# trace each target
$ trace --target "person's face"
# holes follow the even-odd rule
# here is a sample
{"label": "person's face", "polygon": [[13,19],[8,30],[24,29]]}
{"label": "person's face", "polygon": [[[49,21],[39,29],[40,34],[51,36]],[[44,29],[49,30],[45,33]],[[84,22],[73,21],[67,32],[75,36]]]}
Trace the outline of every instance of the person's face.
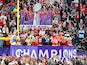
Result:
{"label": "person's face", "polygon": [[80,20],[80,24],[83,24],[83,22],[84,21]]}
{"label": "person's face", "polygon": [[78,14],[79,14],[78,10],[77,13]]}
{"label": "person's face", "polygon": [[68,7],[68,4],[66,2],[65,6]]}

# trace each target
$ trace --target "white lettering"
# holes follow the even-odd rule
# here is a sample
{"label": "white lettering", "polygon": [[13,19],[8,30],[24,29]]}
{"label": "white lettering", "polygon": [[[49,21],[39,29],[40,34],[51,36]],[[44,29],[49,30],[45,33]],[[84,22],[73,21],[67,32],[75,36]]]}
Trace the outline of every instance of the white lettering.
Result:
{"label": "white lettering", "polygon": [[48,50],[45,50],[44,54],[42,50],[39,50],[39,57],[45,57],[49,58]]}
{"label": "white lettering", "polygon": [[75,48],[73,51],[73,57],[76,57],[77,56],[77,52]]}
{"label": "white lettering", "polygon": [[33,57],[37,58],[37,55],[35,50],[33,50],[31,54],[31,57]]}
{"label": "white lettering", "polygon": [[67,56],[71,59],[73,54],[73,50],[69,50],[69,55]]}
{"label": "white lettering", "polygon": [[59,50],[59,58],[62,58],[62,50]]}
{"label": "white lettering", "polygon": [[51,57],[56,56],[57,56],[57,52],[58,54],[57,50],[51,50]]}
{"label": "white lettering", "polygon": [[16,56],[19,57],[21,56],[22,52],[22,50],[21,49],[17,49],[15,53]]}
{"label": "white lettering", "polygon": [[63,52],[63,56],[65,59],[68,55],[68,50],[65,49]]}
{"label": "white lettering", "polygon": [[28,55],[29,57],[30,53],[30,50],[28,49],[29,50],[24,49],[23,51],[24,51],[23,55]]}

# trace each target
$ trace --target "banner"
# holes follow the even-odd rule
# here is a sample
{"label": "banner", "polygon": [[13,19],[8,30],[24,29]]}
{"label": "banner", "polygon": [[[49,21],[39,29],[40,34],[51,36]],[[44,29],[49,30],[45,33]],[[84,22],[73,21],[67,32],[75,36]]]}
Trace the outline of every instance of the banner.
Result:
{"label": "banner", "polygon": [[67,57],[70,59],[76,56],[77,56],[77,54],[76,47],[72,46],[73,47],[66,46],[68,47],[56,46],[11,46],[10,49],[10,55],[13,56],[19,57],[22,56],[28,55],[32,57],[38,58],[39,56],[39,58],[42,57],[50,58],[54,56],[58,56],[61,60],[63,60]]}
{"label": "banner", "polygon": [[8,48],[3,48],[5,49],[0,48],[0,56],[2,56],[4,54],[10,55],[10,49]]}
{"label": "banner", "polygon": [[0,56],[4,55],[2,54],[7,54],[13,56],[20,57],[21,56],[28,55],[32,57],[37,57],[35,58],[40,57],[45,57],[49,58],[56,55],[57,57],[58,55],[60,59],[64,59],[65,57],[66,56],[71,59],[72,58],[76,56],[80,56],[87,55],[87,52],[78,52],[76,51],[76,47],[72,46],[72,47],[67,46],[63,47],[59,46],[11,46],[9,50],[9,48],[3,48],[5,49],[0,48]]}
{"label": "banner", "polygon": [[[32,57],[34,57],[33,54],[35,54],[33,53],[38,54],[38,47],[30,46],[11,46],[10,49],[10,55],[13,56],[20,57],[21,56],[28,55]],[[38,56],[35,55],[36,58]]]}
{"label": "banner", "polygon": [[82,56],[87,55],[87,54],[86,50],[85,52],[80,52],[80,50],[77,54],[78,56]]}
{"label": "banner", "polygon": [[52,15],[51,17],[51,12],[47,12],[42,14],[43,13],[39,13],[40,19],[39,23],[41,24],[37,25],[34,25],[34,15],[36,14],[32,14],[28,12],[26,13],[23,11],[21,11],[21,23],[20,21],[21,26],[25,26],[28,25],[28,27],[34,27],[32,28],[37,27],[43,27],[41,28],[48,27],[46,28],[51,27],[52,27],[52,17],[51,19]]}

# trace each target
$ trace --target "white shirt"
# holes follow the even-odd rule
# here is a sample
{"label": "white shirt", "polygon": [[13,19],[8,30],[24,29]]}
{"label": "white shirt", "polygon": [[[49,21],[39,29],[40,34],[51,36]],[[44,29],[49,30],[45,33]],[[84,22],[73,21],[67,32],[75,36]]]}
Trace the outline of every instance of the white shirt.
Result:
{"label": "white shirt", "polygon": [[16,45],[16,42],[12,42],[11,45]]}
{"label": "white shirt", "polygon": [[39,34],[40,35],[42,36],[45,35],[45,31],[40,31]]}
{"label": "white shirt", "polygon": [[3,19],[7,20],[7,17],[3,15],[1,17],[0,15],[0,19],[5,18]]}
{"label": "white shirt", "polygon": [[8,64],[9,65],[14,65],[19,63],[17,61],[13,61]]}
{"label": "white shirt", "polygon": [[49,2],[51,5],[54,4],[54,0],[50,0]]}
{"label": "white shirt", "polygon": [[4,63],[5,58],[3,58],[1,62],[1,65],[5,65],[5,61]]}
{"label": "white shirt", "polygon": [[0,2],[0,6],[2,6],[2,2]]}
{"label": "white shirt", "polygon": [[16,35],[13,35],[11,38],[10,43],[13,43],[16,38]]}
{"label": "white shirt", "polygon": [[25,65],[29,65],[27,62]]}

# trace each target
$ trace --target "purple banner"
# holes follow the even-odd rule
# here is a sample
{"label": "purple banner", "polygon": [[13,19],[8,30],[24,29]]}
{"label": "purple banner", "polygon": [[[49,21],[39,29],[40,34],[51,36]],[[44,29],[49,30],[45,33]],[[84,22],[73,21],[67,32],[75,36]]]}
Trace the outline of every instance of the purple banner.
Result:
{"label": "purple banner", "polygon": [[27,55],[32,57],[36,57],[37,59],[37,55],[33,55],[36,54],[38,54],[38,47],[30,46],[11,46],[10,49],[10,55],[13,56],[19,57],[22,56]]}
{"label": "purple banner", "polygon": [[[24,11],[21,11],[21,20],[20,24],[23,25],[33,25],[34,21],[34,16],[31,15],[31,17],[29,13],[24,13]],[[44,14],[40,16],[40,25],[52,25],[51,12],[46,12],[48,13],[44,13]]]}
{"label": "purple banner", "polygon": [[39,46],[38,49],[38,53],[39,51],[38,57],[45,57],[50,58],[54,56],[58,56],[63,62],[65,58],[68,57],[70,59],[71,59],[76,56],[77,56],[77,54],[76,47],[72,46],[73,47],[69,46]]}
{"label": "purple banner", "polygon": [[78,56],[82,56],[87,55],[87,54],[86,50],[85,52],[78,52],[77,54]]}
{"label": "purple banner", "polygon": [[73,47],[66,46],[68,47],[56,46],[11,46],[10,51],[10,55],[13,56],[20,57],[21,56],[28,55],[32,57],[38,58],[39,56],[39,58],[42,57],[50,58],[54,56],[58,56],[61,60],[63,60],[67,57],[71,59],[72,58],[76,56],[77,56],[77,54],[76,47],[72,46]]}
{"label": "purple banner", "polygon": [[0,56],[2,56],[4,54],[10,55],[10,49],[8,48],[3,48],[5,49],[0,48]]}

